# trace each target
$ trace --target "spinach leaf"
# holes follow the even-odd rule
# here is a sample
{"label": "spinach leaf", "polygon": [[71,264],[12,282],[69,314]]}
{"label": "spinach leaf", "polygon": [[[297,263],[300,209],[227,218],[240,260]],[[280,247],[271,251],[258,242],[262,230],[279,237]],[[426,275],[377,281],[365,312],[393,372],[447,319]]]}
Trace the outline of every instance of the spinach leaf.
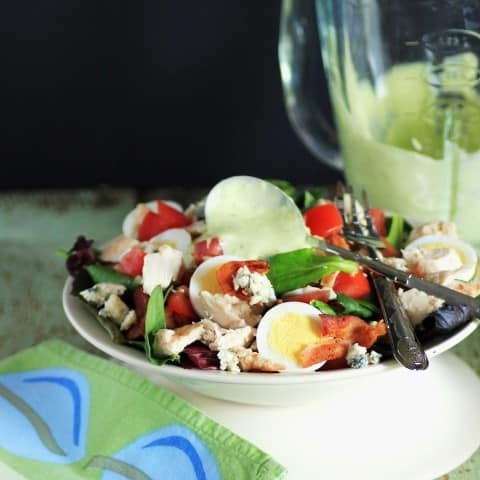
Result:
{"label": "spinach leaf", "polygon": [[346,315],[356,315],[363,318],[370,318],[374,314],[380,313],[378,307],[374,304],[366,300],[354,299],[348,296],[341,294],[337,294],[336,302],[342,307],[337,310],[337,314]]}
{"label": "spinach leaf", "polygon": [[318,309],[322,314],[326,314],[336,316],[337,312],[330,306],[326,303],[319,300],[314,300],[310,301],[310,305],[311,305]]}
{"label": "spinach leaf", "polygon": [[59,258],[67,259],[69,255],[69,252],[66,251],[61,249],[57,249],[55,253]]}
{"label": "spinach leaf", "polygon": [[164,296],[162,288],[159,284],[153,290],[148,301],[145,322],[145,332],[144,336],[145,352],[148,359],[152,364],[161,365],[168,361],[179,362],[180,358],[179,355],[175,355],[162,357],[154,357],[153,344],[155,334],[160,330],[166,328],[166,319],[164,306],[165,300],[169,292]]}
{"label": "spinach leaf", "polygon": [[83,266],[90,276],[94,284],[103,282],[121,284],[128,288],[126,289],[132,290],[138,285],[138,281],[134,278],[120,273],[110,268],[98,263],[95,264]]}
{"label": "spinach leaf", "polygon": [[283,253],[277,254],[267,259],[270,269],[267,275],[277,295],[302,287],[310,283],[317,282],[326,275],[336,271],[342,271],[350,274],[358,272],[358,263],[344,259],[338,256],[326,256],[318,255],[313,248],[306,248]]}
{"label": "spinach leaf", "polygon": [[400,247],[404,237],[404,222],[405,224],[404,218],[400,215],[395,213],[392,217],[387,237],[387,241],[397,249]]}
{"label": "spinach leaf", "polygon": [[281,190],[287,195],[290,196],[295,202],[296,194],[296,188],[289,182],[284,180],[274,179],[268,179],[267,181],[271,183]]}
{"label": "spinach leaf", "polygon": [[304,191],[303,200],[303,205],[300,205],[302,211],[308,210],[310,208],[314,206],[318,199],[322,197],[324,193],[323,189],[319,188],[312,188]]}

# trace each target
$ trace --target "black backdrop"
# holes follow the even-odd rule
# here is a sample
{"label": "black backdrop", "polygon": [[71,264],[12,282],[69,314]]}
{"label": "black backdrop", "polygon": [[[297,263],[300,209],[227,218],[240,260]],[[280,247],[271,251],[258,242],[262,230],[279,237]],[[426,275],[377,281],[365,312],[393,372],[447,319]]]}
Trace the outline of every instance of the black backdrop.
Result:
{"label": "black backdrop", "polygon": [[338,175],[322,166],[300,143],[288,121],[284,108],[277,59],[277,46],[280,0],[148,0],[142,1],[62,0],[16,0],[0,4],[0,156],[2,163],[0,188],[93,186],[100,184],[135,186],[208,185],[222,177],[239,173],[281,178],[304,183],[324,183],[336,179]]}

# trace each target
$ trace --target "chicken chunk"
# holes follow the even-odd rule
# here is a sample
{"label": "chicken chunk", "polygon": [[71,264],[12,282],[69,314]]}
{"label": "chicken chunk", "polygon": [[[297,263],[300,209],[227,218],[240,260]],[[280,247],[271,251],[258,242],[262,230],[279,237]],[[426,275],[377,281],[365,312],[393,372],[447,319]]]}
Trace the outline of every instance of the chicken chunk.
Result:
{"label": "chicken chunk", "polygon": [[413,325],[417,326],[429,315],[440,308],[444,303],[444,301],[433,296],[429,295],[422,291],[415,289],[406,290],[398,289],[399,299],[404,308],[407,315]]}
{"label": "chicken chunk", "polygon": [[459,280],[449,278],[447,282],[446,281],[444,285],[454,290],[469,296],[474,297],[480,296],[480,283],[476,282],[472,283],[468,282],[464,282]]}
{"label": "chicken chunk", "polygon": [[382,260],[383,263],[396,269],[399,270],[407,272],[408,270],[407,264],[405,260],[406,259],[395,257],[384,257]]}
{"label": "chicken chunk", "polygon": [[246,372],[250,371],[263,372],[278,372],[286,369],[285,365],[271,360],[262,356],[258,353],[246,348],[239,347],[229,350],[237,356],[240,370]]}
{"label": "chicken chunk", "polygon": [[407,244],[412,242],[418,238],[428,235],[437,234],[441,234],[450,236],[454,238],[458,238],[458,235],[456,227],[454,223],[442,221],[436,221],[438,222],[424,224],[414,228],[410,233],[408,239]]}
{"label": "chicken chunk", "polygon": [[161,245],[156,253],[150,253],[145,256],[142,274],[143,278],[143,289],[145,293],[150,295],[155,287],[159,285],[164,289],[168,287],[172,281],[176,279],[180,272],[183,265],[183,256],[181,251],[175,249],[168,245]]}
{"label": "chicken chunk", "polygon": [[403,252],[403,256],[410,272],[422,277],[429,278],[429,275],[436,274],[439,272],[454,272],[462,267],[462,261],[456,250],[452,248],[437,248],[433,249],[415,248],[410,249],[405,249]]}
{"label": "chicken chunk", "polygon": [[197,323],[186,325],[173,330],[169,329],[163,329],[158,331],[154,338],[153,349],[156,354],[166,356],[178,354],[182,352],[185,347],[201,339],[204,331],[204,327],[199,321]]}
{"label": "chicken chunk", "polygon": [[103,247],[100,253],[100,260],[107,262],[119,262],[123,254],[124,254],[134,246],[140,243],[136,240],[122,235],[120,235],[109,242]]}
{"label": "chicken chunk", "polygon": [[256,308],[251,306],[246,302],[234,296],[223,294],[212,294],[207,291],[202,291],[199,296],[203,309],[207,311],[210,318],[224,328],[238,328],[248,326],[256,326],[260,320],[261,316]]}
{"label": "chicken chunk", "polygon": [[209,347],[213,351],[223,350],[235,347],[246,347],[252,342],[256,332],[255,328],[248,326],[235,329],[226,329],[221,327],[214,321],[208,319],[203,319],[200,323],[205,327],[200,341]]}

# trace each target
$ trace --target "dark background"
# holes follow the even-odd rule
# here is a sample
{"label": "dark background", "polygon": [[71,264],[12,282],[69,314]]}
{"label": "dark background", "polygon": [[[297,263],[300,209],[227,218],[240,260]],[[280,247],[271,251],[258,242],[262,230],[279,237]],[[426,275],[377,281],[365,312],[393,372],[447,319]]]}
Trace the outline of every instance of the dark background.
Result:
{"label": "dark background", "polygon": [[223,177],[239,173],[274,178],[283,178],[302,183],[324,183],[334,181],[339,175],[325,167],[309,153],[296,136],[287,118],[283,102],[277,55],[280,0],[149,0],[143,1],[59,0],[16,0],[0,5],[0,156],[2,164],[0,188],[74,187],[104,184],[124,186],[209,185]]}

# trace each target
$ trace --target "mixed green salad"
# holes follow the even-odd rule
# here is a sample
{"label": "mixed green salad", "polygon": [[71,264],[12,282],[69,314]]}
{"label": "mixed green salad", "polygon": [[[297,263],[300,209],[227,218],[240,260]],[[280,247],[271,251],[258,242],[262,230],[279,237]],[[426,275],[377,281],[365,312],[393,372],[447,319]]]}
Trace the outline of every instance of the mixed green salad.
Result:
{"label": "mixed green salad", "polygon": [[[82,300],[115,342],[145,351],[146,358],[154,364],[173,363],[185,368],[216,369],[234,372],[266,372],[319,371],[342,368],[363,368],[391,357],[386,328],[366,271],[356,263],[313,248],[308,238],[313,235],[347,249],[360,249],[344,239],[342,217],[335,205],[321,189],[299,189],[284,181],[267,181],[252,177],[241,176],[228,178],[215,185],[206,197],[184,209],[176,202],[161,199],[139,204],[126,215],[120,235],[101,247],[80,235],[70,250],[59,253],[66,258],[66,267],[74,279],[72,292]],[[472,296],[480,295],[480,284],[476,279],[477,255],[472,247],[458,238],[455,225],[441,221],[413,227],[398,215],[387,216],[381,208],[370,208],[370,215],[383,243],[382,262]],[[426,342],[448,335],[473,319],[467,307],[447,305],[441,300],[418,290],[398,288],[398,296],[421,341]],[[358,204],[361,220],[365,214]]]}

